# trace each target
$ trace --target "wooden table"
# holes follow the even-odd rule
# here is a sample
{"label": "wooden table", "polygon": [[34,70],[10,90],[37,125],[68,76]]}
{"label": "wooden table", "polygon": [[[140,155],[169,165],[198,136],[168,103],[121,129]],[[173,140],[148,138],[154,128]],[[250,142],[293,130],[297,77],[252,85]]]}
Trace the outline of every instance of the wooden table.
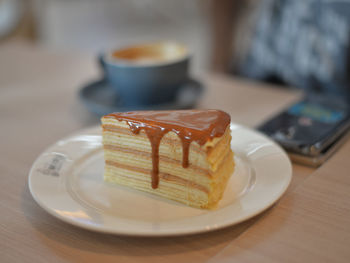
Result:
{"label": "wooden table", "polygon": [[[51,216],[38,206],[29,193],[27,181],[28,172],[35,158],[50,144],[65,136],[84,127],[98,124],[98,118],[88,113],[78,100],[77,91],[82,85],[99,77],[99,72],[93,57],[85,54],[55,52],[23,44],[0,45],[0,116],[1,126],[0,163],[1,181],[0,204],[0,262],[215,262],[350,262],[350,182],[349,169],[350,140],[325,164],[317,170],[293,164],[293,181],[287,192],[277,204],[260,215],[238,225],[210,233],[179,237],[148,238],[124,237],[91,232],[66,224]],[[292,91],[217,75],[204,74],[201,78],[208,88],[200,104],[202,108],[220,108],[230,113],[233,121],[253,127],[297,98],[300,94]]]}

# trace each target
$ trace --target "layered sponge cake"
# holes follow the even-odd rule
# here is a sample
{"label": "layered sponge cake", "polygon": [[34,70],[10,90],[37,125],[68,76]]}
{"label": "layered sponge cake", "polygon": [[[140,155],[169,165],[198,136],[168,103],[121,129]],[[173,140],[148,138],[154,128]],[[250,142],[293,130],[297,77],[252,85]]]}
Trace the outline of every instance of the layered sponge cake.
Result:
{"label": "layered sponge cake", "polygon": [[230,146],[231,137],[230,126],[230,117],[227,113],[217,110],[181,110],[177,111],[139,111],[119,113],[113,113],[102,117],[103,139],[105,162],[104,180],[108,182],[122,185],[157,195],[195,207],[206,208],[213,208],[222,197],[227,183],[234,169],[233,153]]}

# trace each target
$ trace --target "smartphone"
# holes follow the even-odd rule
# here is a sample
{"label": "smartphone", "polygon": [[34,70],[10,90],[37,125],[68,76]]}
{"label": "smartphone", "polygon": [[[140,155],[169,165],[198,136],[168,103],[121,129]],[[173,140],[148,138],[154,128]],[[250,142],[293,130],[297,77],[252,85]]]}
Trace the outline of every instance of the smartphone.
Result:
{"label": "smartphone", "polygon": [[331,156],[345,141],[350,127],[350,109],[348,100],[337,97],[311,94],[305,97],[301,100],[287,108],[258,127],[259,130],[272,138],[285,148],[293,160],[314,166],[318,166]]}

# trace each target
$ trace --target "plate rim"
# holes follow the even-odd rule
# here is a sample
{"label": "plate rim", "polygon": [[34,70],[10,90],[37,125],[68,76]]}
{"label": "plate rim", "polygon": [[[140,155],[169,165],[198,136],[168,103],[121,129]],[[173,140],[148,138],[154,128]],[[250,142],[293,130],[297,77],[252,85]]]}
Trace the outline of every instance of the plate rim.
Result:
{"label": "plate rim", "polygon": [[[225,228],[236,225],[256,216],[269,208],[279,201],[290,185],[292,178],[292,164],[290,159],[281,146],[264,134],[260,132],[242,125],[231,122],[231,128],[247,130],[257,136],[271,143],[279,152],[287,162],[288,167],[284,168],[286,169],[285,175],[287,180],[283,188],[282,187],[274,199],[264,206],[262,206],[251,213],[235,221],[229,221],[222,223],[216,224],[210,227],[199,227],[191,230],[181,229],[182,230],[177,229],[169,231],[161,231],[157,230],[140,232],[141,231],[135,231],[125,230],[121,228],[113,229],[104,227],[102,228],[94,225],[84,224],[54,212],[51,208],[46,206],[35,193],[32,184],[33,177],[35,173],[34,169],[38,161],[61,141],[68,140],[78,135],[95,134],[101,126],[94,126],[82,129],[72,133],[58,140],[54,143],[48,146],[45,150],[40,153],[31,166],[28,177],[28,187],[33,198],[40,207],[46,212],[52,216],[66,223],[91,231],[125,236],[146,237],[154,237],[177,236],[205,233]],[[209,210],[209,213],[219,210]]]}

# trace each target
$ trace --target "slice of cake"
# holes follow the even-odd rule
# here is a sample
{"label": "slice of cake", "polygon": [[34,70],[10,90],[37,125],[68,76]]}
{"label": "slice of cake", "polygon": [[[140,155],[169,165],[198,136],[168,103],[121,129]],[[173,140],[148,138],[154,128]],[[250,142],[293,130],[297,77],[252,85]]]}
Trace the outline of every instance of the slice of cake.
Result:
{"label": "slice of cake", "polygon": [[152,193],[163,197],[181,202],[191,206],[205,208],[213,208],[222,197],[228,180],[234,169],[233,153],[230,144],[231,139],[230,124],[230,117],[227,113],[217,110],[181,110],[177,111],[141,111],[118,113],[113,113],[102,117],[103,139],[105,162],[104,181],[127,186],[136,189]]}

